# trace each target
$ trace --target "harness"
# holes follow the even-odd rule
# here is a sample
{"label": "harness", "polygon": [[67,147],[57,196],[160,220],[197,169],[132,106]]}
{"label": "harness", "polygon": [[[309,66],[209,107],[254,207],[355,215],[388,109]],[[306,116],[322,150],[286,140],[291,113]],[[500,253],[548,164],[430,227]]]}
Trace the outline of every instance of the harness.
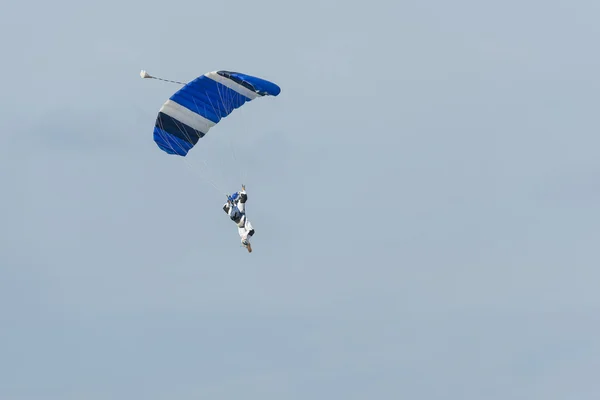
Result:
{"label": "harness", "polygon": [[231,220],[235,222],[238,227],[243,227],[245,223],[245,214],[244,214],[234,205],[232,205],[230,217]]}

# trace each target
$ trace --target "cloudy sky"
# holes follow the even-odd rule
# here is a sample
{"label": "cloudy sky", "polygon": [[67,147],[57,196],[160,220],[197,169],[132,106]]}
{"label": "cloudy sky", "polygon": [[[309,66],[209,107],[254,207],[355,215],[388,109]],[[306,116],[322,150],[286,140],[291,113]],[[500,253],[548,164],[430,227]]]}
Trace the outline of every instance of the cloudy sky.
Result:
{"label": "cloudy sky", "polygon": [[[594,0],[420,1],[318,1],[288,2],[269,0],[214,2],[183,1],[9,2],[0,11],[3,132],[0,136],[2,207],[0,214],[0,398],[10,400],[333,399],[507,400],[600,398],[600,342],[600,162],[599,77],[600,3]],[[210,70],[227,69],[261,76],[282,86],[280,97],[257,99],[218,124],[185,159],[161,152],[151,138],[156,112],[178,86],[139,78],[140,69],[170,79],[189,80]],[[256,229],[252,255],[241,248],[235,227],[221,210],[225,192],[237,190],[242,182],[248,186],[248,214]]]}

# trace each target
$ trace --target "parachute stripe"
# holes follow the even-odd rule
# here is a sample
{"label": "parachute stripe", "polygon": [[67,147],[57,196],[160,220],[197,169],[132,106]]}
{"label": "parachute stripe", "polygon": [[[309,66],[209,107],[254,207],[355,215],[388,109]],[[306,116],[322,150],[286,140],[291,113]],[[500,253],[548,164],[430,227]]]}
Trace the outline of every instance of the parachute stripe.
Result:
{"label": "parachute stripe", "polygon": [[189,110],[203,116],[214,123],[220,120],[222,115],[227,115],[228,111],[229,111],[220,98],[213,95],[208,91],[204,92],[194,92],[193,95],[187,92],[180,92],[178,98],[178,104],[193,104]]}
{"label": "parachute stripe", "polygon": [[242,73],[222,70],[217,72],[221,76],[228,78],[241,85],[244,86],[262,96],[270,95],[271,96],[278,96],[281,91],[280,87],[272,82],[256,77]]}
{"label": "parachute stripe", "polygon": [[216,124],[223,118],[227,116],[234,110],[244,104],[249,99],[238,92],[211,79],[201,76],[190,83],[171,96],[171,100],[208,119]]}
{"label": "parachute stripe", "polygon": [[184,156],[187,155],[188,152],[194,145],[186,141],[182,140],[175,136],[170,134],[167,132],[156,126],[155,125],[154,132],[154,140],[160,149],[164,151],[169,154]]}
{"label": "parachute stripe", "polygon": [[197,130],[166,114],[159,112],[156,121],[155,126],[159,128],[163,131],[180,139],[194,145],[198,142],[199,138],[203,137],[205,133]]}
{"label": "parachute stripe", "polygon": [[173,101],[169,100],[161,107],[160,112],[161,112],[200,132],[207,133],[209,129],[215,125],[215,123],[192,111]]}
{"label": "parachute stripe", "polygon": [[215,81],[220,83],[225,86],[248,98],[250,101],[258,97],[257,93],[237,83],[231,79],[220,75],[215,71],[204,74],[206,75],[203,75]]}

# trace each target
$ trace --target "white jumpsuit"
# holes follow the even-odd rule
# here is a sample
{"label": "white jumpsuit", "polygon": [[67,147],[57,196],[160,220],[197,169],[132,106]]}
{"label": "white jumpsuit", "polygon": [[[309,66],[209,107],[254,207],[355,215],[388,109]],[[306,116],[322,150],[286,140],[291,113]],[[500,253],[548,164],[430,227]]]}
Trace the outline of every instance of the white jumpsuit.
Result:
{"label": "white jumpsuit", "polygon": [[247,198],[245,190],[238,193],[238,197],[235,199],[233,204],[229,203],[229,202],[224,205],[223,209],[236,224],[238,228],[238,233],[241,239],[242,244],[246,245],[249,241],[249,238],[254,234],[254,230],[250,221],[246,218],[245,205]]}

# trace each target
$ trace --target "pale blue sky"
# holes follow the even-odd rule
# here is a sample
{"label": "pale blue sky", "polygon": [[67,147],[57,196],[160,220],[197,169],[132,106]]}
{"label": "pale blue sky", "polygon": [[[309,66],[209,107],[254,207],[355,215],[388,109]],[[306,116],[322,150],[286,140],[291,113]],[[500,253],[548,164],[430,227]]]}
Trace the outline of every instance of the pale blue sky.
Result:
{"label": "pale blue sky", "polygon": [[[108,0],[96,3],[60,1],[5,4],[0,13],[3,131],[0,140],[2,203],[0,231],[0,399],[13,400],[133,399],[290,399],[551,400],[600,398],[600,272],[600,167],[599,76],[600,4],[596,1],[351,1],[153,2]],[[156,112],[177,86],[139,78],[140,68],[171,79],[188,80],[213,69],[236,70],[270,79],[282,86],[281,96],[252,101],[213,129],[189,155],[189,163],[160,151],[151,139]],[[240,247],[236,229],[222,211],[223,191],[237,190],[243,177],[249,192],[248,213],[257,231],[252,255]],[[200,177],[210,177],[221,191],[215,189]]]}

